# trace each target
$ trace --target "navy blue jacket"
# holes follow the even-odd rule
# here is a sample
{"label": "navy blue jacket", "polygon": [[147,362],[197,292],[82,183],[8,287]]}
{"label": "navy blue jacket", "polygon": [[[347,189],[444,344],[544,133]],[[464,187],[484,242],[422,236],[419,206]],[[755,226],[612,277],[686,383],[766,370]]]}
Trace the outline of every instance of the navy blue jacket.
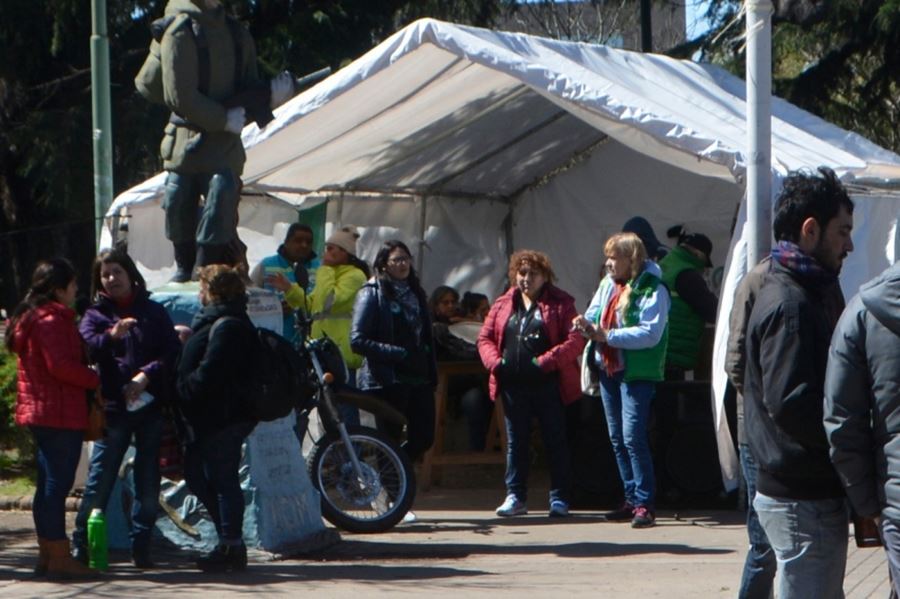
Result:
{"label": "navy blue jacket", "polygon": [[[86,311],[79,325],[80,332],[88,347],[91,358],[98,364],[101,381],[101,392],[106,401],[106,413],[118,413],[126,410],[122,389],[141,370],[150,378],[147,391],[157,399],[151,405],[156,409],[171,398],[174,367],[180,344],[171,319],[163,306],[149,298],[150,294],[144,290],[139,290],[127,313],[120,314],[114,302],[104,294]],[[123,339],[114,340],[109,333],[117,321],[129,316],[135,318],[137,322]]]}
{"label": "navy blue jacket", "polygon": [[[360,289],[355,300],[350,338],[351,350],[364,357],[364,363],[357,372],[357,388],[364,390],[382,389],[396,383],[394,367],[406,357],[406,350],[395,343],[392,306],[399,311],[397,302],[388,298],[378,278],[373,278]],[[436,386],[437,377],[431,321],[426,303],[420,298],[420,314],[423,320],[422,327],[422,344],[431,348],[428,372],[428,381],[432,387]]]}

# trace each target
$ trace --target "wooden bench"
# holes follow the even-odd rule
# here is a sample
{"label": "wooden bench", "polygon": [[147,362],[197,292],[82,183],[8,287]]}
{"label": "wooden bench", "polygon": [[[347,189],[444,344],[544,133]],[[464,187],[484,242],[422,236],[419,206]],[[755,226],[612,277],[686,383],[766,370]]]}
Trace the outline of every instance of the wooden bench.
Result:
{"label": "wooden bench", "polygon": [[[419,474],[419,489],[428,490],[434,480],[439,479],[439,472],[434,471],[436,467],[447,465],[484,464],[506,464],[506,432],[501,401],[494,402],[494,407],[488,429],[484,451],[472,451],[445,453],[444,447],[446,428],[448,421],[447,409],[449,381],[452,376],[478,374],[488,377],[487,371],[479,361],[448,361],[438,363],[437,375],[438,375],[435,399],[435,435],[433,447],[424,455]],[[499,442],[500,450],[495,449]]]}

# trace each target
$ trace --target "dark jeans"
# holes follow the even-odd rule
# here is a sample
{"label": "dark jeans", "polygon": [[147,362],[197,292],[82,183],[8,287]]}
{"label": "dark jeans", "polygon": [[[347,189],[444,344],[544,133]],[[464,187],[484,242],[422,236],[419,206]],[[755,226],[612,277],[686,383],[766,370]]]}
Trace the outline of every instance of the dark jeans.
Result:
{"label": "dark jeans", "polygon": [[[342,403],[338,402],[336,406],[342,421],[346,427],[357,426],[360,424],[360,413],[359,408],[352,404],[348,403]],[[355,389],[356,383],[356,369],[349,369],[349,378],[346,384]]]}
{"label": "dark jeans", "polygon": [[488,430],[493,409],[493,405],[487,393],[480,387],[473,387],[465,392],[460,399],[461,408],[466,420],[468,431],[469,447],[470,451],[483,451],[486,445]]}
{"label": "dark jeans", "polygon": [[184,471],[185,479],[190,490],[204,505],[212,518],[220,541],[232,544],[241,540],[245,504],[239,477],[239,471],[243,441],[253,430],[255,423],[238,423],[198,439],[186,448]]}
{"label": "dark jeans", "polygon": [[159,407],[150,405],[146,409],[109,415],[104,438],[94,443],[89,472],[83,498],[76,519],[72,542],[77,546],[87,546],[87,523],[91,510],[98,508],[105,511],[119,472],[122,461],[134,437],[135,442],[134,475],[135,492],[131,513],[132,525],[130,535],[133,549],[146,550],[149,546],[158,511],[160,482],[159,456],[163,427],[163,417]]}
{"label": "dark jeans", "polygon": [[[215,245],[225,245],[236,239],[237,213],[239,198],[239,181],[229,168],[225,168],[221,171],[216,173],[184,174],[170,171],[166,177],[163,207],[166,211],[165,228],[166,237],[175,244],[195,241],[200,244]],[[206,198],[201,212],[199,206],[200,195]]]}
{"label": "dark jeans", "polygon": [[56,541],[67,539],[65,528],[65,500],[74,483],[74,479],[80,456],[84,434],[83,430],[73,430],[36,426],[30,427],[37,449],[37,481],[32,510],[37,536],[45,540]]}
{"label": "dark jeans", "polygon": [[767,537],[760,523],[756,512],[753,506],[753,499],[756,492],[757,465],[748,445],[739,444],[739,453],[741,469],[746,485],[748,510],[747,515],[747,530],[750,543],[744,566],[738,597],[742,599],[767,599],[772,596],[773,585],[777,567],[776,557]]}
{"label": "dark jeans", "polygon": [[[430,385],[419,385],[397,384],[378,391],[377,395],[405,416],[407,420],[407,437],[402,446],[411,460],[415,461],[431,448],[434,441],[435,407],[434,391]],[[377,428],[381,430],[399,442],[402,438],[402,430],[400,426],[382,419],[377,419]]]}
{"label": "dark jeans", "polygon": [[550,501],[559,500],[568,502],[571,482],[571,467],[565,432],[565,414],[555,379],[552,383],[533,387],[512,387],[501,391],[507,434],[507,455],[505,481],[507,494],[515,495],[522,502],[527,501],[527,485],[530,462],[531,421],[536,417],[539,422],[551,477]]}

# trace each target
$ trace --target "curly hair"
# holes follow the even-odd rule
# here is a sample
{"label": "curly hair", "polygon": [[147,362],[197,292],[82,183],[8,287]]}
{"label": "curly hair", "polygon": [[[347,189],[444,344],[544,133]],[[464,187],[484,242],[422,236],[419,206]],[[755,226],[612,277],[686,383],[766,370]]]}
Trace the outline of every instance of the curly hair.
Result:
{"label": "curly hair", "polygon": [[644,267],[644,263],[647,258],[647,252],[645,247],[639,236],[633,233],[625,232],[612,235],[606,242],[604,246],[604,254],[607,256],[617,256],[631,259],[631,268],[630,279],[634,279],[640,274]]}
{"label": "curly hair", "polygon": [[523,263],[527,263],[534,268],[540,271],[547,280],[552,283],[556,281],[556,276],[552,268],[550,258],[545,254],[539,251],[526,249],[516,251],[512,254],[509,261],[508,276],[510,286],[516,286],[516,276]]}
{"label": "curly hair", "polygon": [[215,303],[224,302],[231,302],[246,295],[246,288],[240,269],[221,264],[214,264],[203,267],[199,270],[199,278],[201,282],[206,284],[210,300]]}
{"label": "curly hair", "polygon": [[822,229],[825,229],[829,221],[836,217],[842,205],[852,216],[854,205],[846,190],[832,169],[825,167],[818,167],[818,172],[821,176],[803,170],[790,173],[784,181],[782,190],[775,205],[773,223],[773,231],[776,241],[799,241],[802,223],[812,216]]}

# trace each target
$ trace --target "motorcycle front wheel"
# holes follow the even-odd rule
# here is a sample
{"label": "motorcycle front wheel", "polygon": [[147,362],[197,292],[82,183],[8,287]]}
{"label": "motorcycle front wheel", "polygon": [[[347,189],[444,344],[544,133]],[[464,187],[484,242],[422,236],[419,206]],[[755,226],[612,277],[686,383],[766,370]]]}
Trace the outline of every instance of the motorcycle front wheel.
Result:
{"label": "motorcycle front wheel", "polygon": [[360,465],[360,472],[356,473],[344,443],[337,432],[328,433],[317,442],[308,460],[308,467],[312,483],[320,493],[322,514],[332,524],[347,531],[357,533],[376,533],[385,531],[396,525],[412,506],[416,489],[415,477],[411,462],[403,450],[391,439],[377,430],[360,426],[349,426],[348,431],[352,446]]}

